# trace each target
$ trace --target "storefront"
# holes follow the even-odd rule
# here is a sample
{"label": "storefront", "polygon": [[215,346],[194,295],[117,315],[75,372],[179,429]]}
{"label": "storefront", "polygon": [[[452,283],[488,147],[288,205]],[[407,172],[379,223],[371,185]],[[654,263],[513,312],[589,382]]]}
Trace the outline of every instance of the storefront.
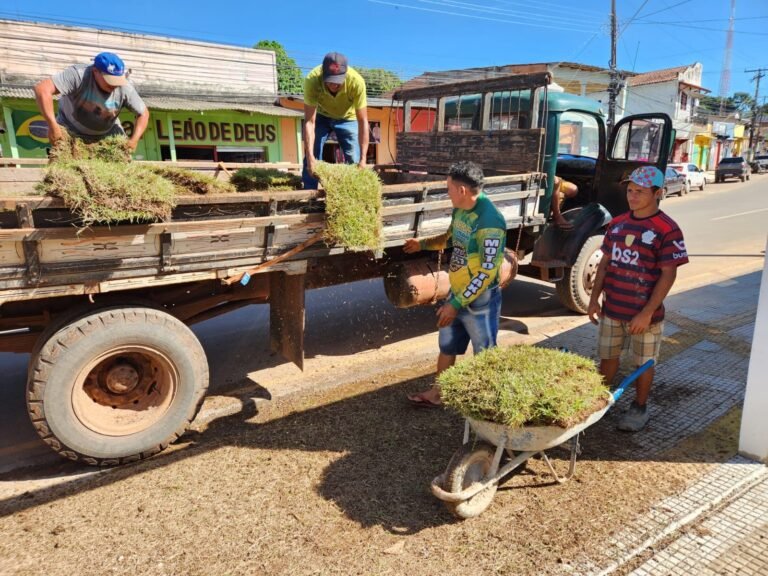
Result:
{"label": "storefront", "polygon": [[[150,160],[194,160],[236,162],[285,162],[298,163],[301,158],[301,113],[274,105],[222,102],[211,102],[190,97],[186,99],[146,96],[144,100],[150,111],[150,123],[134,154],[137,159]],[[0,104],[5,132],[0,137],[3,156],[23,158],[46,157],[49,146],[47,125],[37,109],[31,88],[16,88],[12,89],[0,88]],[[121,123],[129,136],[133,133],[135,117],[130,111],[120,115]]]}

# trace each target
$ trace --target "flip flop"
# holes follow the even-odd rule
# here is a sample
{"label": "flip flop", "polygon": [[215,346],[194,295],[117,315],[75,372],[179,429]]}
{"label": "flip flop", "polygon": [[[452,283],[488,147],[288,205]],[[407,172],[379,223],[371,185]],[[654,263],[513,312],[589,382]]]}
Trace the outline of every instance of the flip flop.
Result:
{"label": "flip flop", "polygon": [[436,403],[424,397],[423,393],[418,393],[420,394],[410,395],[406,397],[411,405],[417,408],[424,408],[429,409],[442,408],[444,404],[440,403]]}

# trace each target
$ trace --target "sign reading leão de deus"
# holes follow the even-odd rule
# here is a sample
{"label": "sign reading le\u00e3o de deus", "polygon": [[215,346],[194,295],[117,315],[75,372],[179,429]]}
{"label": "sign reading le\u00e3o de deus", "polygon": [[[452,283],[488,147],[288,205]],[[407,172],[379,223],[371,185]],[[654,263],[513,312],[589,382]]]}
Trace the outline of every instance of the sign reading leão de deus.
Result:
{"label": "sign reading le\u00e3o de deus", "polygon": [[[242,143],[275,142],[277,134],[275,126],[263,123],[248,123],[225,121],[212,121],[194,120],[190,117],[183,120],[171,120],[171,129],[173,133],[174,140],[185,142],[233,142]],[[169,129],[166,123],[156,118],[155,125],[158,140],[169,140]]]}

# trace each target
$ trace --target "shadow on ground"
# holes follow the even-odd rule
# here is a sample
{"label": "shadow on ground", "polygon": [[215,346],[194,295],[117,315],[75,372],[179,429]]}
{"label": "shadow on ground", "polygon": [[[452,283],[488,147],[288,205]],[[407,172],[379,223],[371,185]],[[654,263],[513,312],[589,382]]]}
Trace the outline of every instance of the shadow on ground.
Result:
{"label": "shadow on ground", "polygon": [[[251,403],[244,405],[243,412],[213,421],[203,432],[186,434],[172,450],[146,461],[0,501],[1,517],[161,468],[175,465],[226,446],[265,451],[293,451],[299,459],[302,452],[338,454],[322,472],[315,489],[325,500],[333,502],[351,519],[363,526],[378,525],[393,533],[411,534],[454,521],[427,489],[432,478],[444,470],[453,452],[460,446],[463,429],[462,418],[448,411],[410,408],[403,399],[406,393],[425,388],[431,377],[403,378],[368,392],[341,398],[326,397],[324,405],[263,422]],[[583,434],[581,462],[644,462],[663,461],[704,463],[723,461],[734,453],[736,440],[727,431],[715,440],[711,450],[673,450],[682,440],[706,433],[706,429],[742,403],[760,274],[756,273],[734,279],[739,286],[709,286],[669,297],[669,331],[652,396],[652,419],[648,429],[637,435],[620,434],[614,428],[619,409],[631,399],[632,393]],[[544,341],[543,346],[567,345],[571,350],[591,356],[594,349],[595,328],[587,324]],[[551,478],[542,474],[523,474],[510,481],[509,487],[522,480],[527,487],[551,484]],[[88,469],[64,463],[55,471],[60,474],[79,474]],[[562,450],[553,451],[557,467],[565,468],[568,455]],[[1,479],[41,478],[35,470]],[[259,470],[253,470],[253,482],[259,483]],[[694,319],[681,313],[687,310],[696,312]]]}

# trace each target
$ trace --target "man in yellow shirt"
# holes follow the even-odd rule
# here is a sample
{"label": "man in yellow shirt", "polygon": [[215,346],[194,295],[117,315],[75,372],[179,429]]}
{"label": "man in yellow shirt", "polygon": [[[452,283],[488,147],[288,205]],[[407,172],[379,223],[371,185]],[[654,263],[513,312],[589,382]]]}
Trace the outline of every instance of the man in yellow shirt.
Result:
{"label": "man in yellow shirt", "polygon": [[323,63],[312,70],[305,79],[304,91],[305,111],[304,136],[304,161],[303,180],[305,189],[316,189],[318,182],[314,174],[315,163],[322,158],[323,147],[330,133],[334,131],[346,163],[356,163],[361,167],[365,167],[369,140],[369,131],[367,111],[366,85],[361,75],[348,65],[347,59],[342,53],[330,52],[324,58]]}

